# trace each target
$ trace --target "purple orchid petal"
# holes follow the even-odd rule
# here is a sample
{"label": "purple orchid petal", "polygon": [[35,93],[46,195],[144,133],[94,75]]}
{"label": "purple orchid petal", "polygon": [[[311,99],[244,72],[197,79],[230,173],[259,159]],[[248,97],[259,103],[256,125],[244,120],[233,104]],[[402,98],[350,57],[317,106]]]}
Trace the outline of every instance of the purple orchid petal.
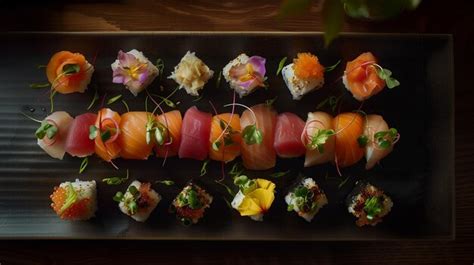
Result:
{"label": "purple orchid petal", "polygon": [[132,66],[137,64],[140,63],[137,58],[133,55],[128,53],[124,53],[124,52],[120,50],[117,57],[119,61],[120,65],[120,67],[125,68],[131,68]]}
{"label": "purple orchid petal", "polygon": [[254,87],[256,86],[256,80],[254,79],[249,80],[244,82],[237,81],[236,84],[237,84],[241,87],[247,90],[249,90]]}
{"label": "purple orchid petal", "polygon": [[258,56],[253,56],[249,58],[248,63],[251,64],[254,69],[254,71],[258,73],[262,78],[265,76],[266,72],[265,63],[266,63],[266,59],[262,57]]}
{"label": "purple orchid petal", "polygon": [[138,77],[138,81],[143,84],[147,79],[148,77],[148,73],[149,72],[145,71],[141,73],[140,73]]}
{"label": "purple orchid petal", "polygon": [[113,76],[113,78],[112,82],[118,84],[123,84],[124,82],[124,77],[120,75],[115,75],[117,76]]}
{"label": "purple orchid petal", "polygon": [[246,65],[239,65],[231,68],[229,72],[230,76],[234,79],[238,79],[237,80],[241,77],[247,74],[248,73],[246,67]]}

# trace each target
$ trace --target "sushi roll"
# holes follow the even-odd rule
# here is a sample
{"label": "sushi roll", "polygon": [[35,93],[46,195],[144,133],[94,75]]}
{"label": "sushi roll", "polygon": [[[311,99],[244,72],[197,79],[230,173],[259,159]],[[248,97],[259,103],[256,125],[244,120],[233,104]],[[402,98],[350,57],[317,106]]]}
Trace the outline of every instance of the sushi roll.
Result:
{"label": "sushi roll", "polygon": [[62,94],[67,94],[76,92],[83,93],[86,89],[91,80],[92,75],[94,71],[94,67],[88,62],[82,54],[78,53],[74,53],[67,51],[60,51],[52,56],[46,68],[46,72],[48,80],[51,84],[52,90]]}
{"label": "sushi roll", "polygon": [[241,216],[247,216],[256,221],[263,221],[264,214],[268,212],[274,200],[275,184],[269,180],[257,178],[258,179],[250,179],[244,175],[234,178],[234,184],[240,188],[230,205],[239,212]]}
{"label": "sushi roll", "polygon": [[292,95],[294,100],[299,100],[306,94],[314,90],[320,89],[324,84],[324,73],[325,69],[319,62],[318,57],[310,53],[298,53],[297,58],[292,61],[294,62],[286,66],[282,70],[282,75],[285,82]]}
{"label": "sushi roll", "polygon": [[113,71],[113,83],[122,84],[135,96],[148,87],[159,74],[158,68],[143,55],[143,53],[135,49],[134,49],[126,53],[119,51],[118,56],[115,62],[110,65]]}
{"label": "sushi roll", "polygon": [[244,53],[233,60],[226,65],[223,69],[223,75],[226,80],[229,84],[231,88],[237,92],[241,98],[249,94],[254,91],[258,87],[265,87],[264,81],[266,80],[265,73],[266,75],[266,69],[265,67],[266,59],[259,56],[255,56],[249,57]]}
{"label": "sushi roll", "polygon": [[174,70],[168,78],[173,80],[178,83],[180,89],[184,87],[186,91],[189,95],[195,96],[199,96],[199,92],[213,75],[214,73],[203,61],[196,56],[194,52],[188,51],[181,60],[179,64],[175,66]]}
{"label": "sushi roll", "polygon": [[327,197],[312,178],[305,178],[294,188],[285,196],[285,201],[288,205],[287,210],[290,211],[294,211],[308,222],[311,222],[314,217],[319,211],[323,207],[328,203]]}
{"label": "sushi roll", "polygon": [[113,199],[119,203],[119,207],[122,212],[135,220],[139,222],[145,222],[161,200],[161,196],[155,191],[151,187],[151,183],[142,183],[139,181],[135,180],[129,186],[124,194],[121,192],[117,192]]}
{"label": "sushi roll", "polygon": [[185,225],[189,225],[198,223],[200,219],[204,216],[205,209],[210,207],[213,200],[213,197],[207,193],[204,189],[195,184],[191,183],[181,191],[173,201],[170,208],[170,212],[175,212],[177,219]]}
{"label": "sushi roll", "polygon": [[62,111],[54,112],[45,118],[41,123],[40,127],[36,130],[35,134],[37,139],[37,143],[46,153],[52,157],[57,159],[62,160],[66,152],[66,142],[69,132],[72,123],[74,119],[66,112]]}
{"label": "sushi roll", "polygon": [[357,219],[356,223],[359,226],[370,225],[374,226],[378,223],[382,221],[382,218],[390,212],[393,205],[391,198],[384,194],[383,190],[376,187],[368,183],[358,183],[354,189],[351,193],[347,198],[346,202],[349,212],[359,219]]}
{"label": "sushi roll", "polygon": [[74,221],[81,220],[87,220],[93,217],[97,209],[96,181],[83,181],[76,179],[76,182],[64,182],[54,188],[54,192],[50,196],[52,202],[51,207],[61,219]]}

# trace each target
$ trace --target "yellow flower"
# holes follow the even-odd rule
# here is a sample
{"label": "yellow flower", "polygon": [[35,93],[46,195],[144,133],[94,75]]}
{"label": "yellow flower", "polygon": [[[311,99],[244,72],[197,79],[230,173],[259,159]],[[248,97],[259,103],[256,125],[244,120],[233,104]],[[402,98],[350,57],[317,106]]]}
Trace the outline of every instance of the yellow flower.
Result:
{"label": "yellow flower", "polygon": [[274,200],[274,196],[275,184],[270,181],[263,179],[256,179],[256,188],[246,193],[241,203],[237,209],[240,212],[241,216],[251,216],[266,213],[270,208]]}

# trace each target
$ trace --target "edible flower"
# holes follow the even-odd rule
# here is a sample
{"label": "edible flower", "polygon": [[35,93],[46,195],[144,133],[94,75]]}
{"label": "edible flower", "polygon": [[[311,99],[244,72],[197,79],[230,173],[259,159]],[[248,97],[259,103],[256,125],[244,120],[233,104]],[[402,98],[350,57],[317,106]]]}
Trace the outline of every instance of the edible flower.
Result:
{"label": "edible flower", "polygon": [[255,86],[265,86],[263,84],[266,71],[265,65],[266,59],[259,56],[253,56],[248,59],[247,63],[236,66],[230,70],[230,75],[237,83],[237,84],[243,88],[248,89]]}
{"label": "edible flower", "polygon": [[252,180],[244,175],[234,178],[234,183],[239,187],[239,191],[230,205],[239,212],[241,216],[248,216],[254,220],[259,221],[263,221],[263,216],[270,208],[274,200],[275,184],[272,182],[265,179],[256,179]]}

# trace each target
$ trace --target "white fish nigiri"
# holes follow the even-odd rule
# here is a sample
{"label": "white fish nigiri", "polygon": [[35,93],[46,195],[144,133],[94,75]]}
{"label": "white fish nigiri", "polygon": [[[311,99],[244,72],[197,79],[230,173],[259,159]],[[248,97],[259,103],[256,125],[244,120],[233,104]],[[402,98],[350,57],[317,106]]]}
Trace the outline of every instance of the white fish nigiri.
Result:
{"label": "white fish nigiri", "polygon": [[[377,141],[375,135],[380,132],[389,132],[390,129],[388,125],[385,121],[382,116],[378,115],[366,115],[366,123],[365,127],[364,134],[369,139],[365,149],[366,165],[366,169],[370,169],[375,166],[375,164],[388,155],[393,149],[393,142],[390,142],[389,146],[385,148],[381,147]],[[392,141],[394,138],[388,140]]]}
{"label": "white fish nigiri", "polygon": [[[307,148],[304,165],[306,167],[315,166],[313,165],[323,164],[334,160],[335,148],[335,140],[334,136],[329,136],[326,141],[323,147],[323,152],[320,152],[317,148],[313,150],[309,148]],[[316,112],[308,113],[308,117],[306,123],[305,130],[306,138],[310,140],[313,137],[318,134],[319,130],[333,130],[333,118],[330,114],[323,112]]]}
{"label": "white fish nigiri", "polygon": [[[65,144],[69,129],[74,119],[66,112],[62,111],[54,112],[45,118],[40,128],[48,129],[43,126],[44,123],[50,124],[49,128],[56,127],[57,130],[52,138],[48,138],[48,135],[44,135],[43,137],[37,139],[37,144],[48,154],[52,157],[62,160],[66,151],[65,150]],[[38,137],[38,130],[37,135]]]}

